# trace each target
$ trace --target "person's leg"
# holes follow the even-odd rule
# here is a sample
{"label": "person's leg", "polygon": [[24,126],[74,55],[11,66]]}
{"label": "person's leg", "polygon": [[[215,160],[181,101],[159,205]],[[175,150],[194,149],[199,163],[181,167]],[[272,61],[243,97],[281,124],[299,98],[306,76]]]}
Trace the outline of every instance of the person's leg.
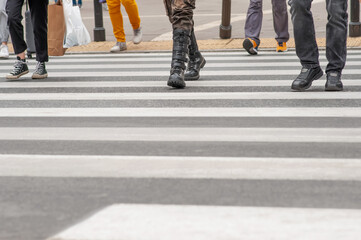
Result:
{"label": "person's leg", "polygon": [[193,11],[195,8],[195,0],[173,0],[172,9],[172,19],[173,29],[183,29],[187,31],[191,32],[194,23],[193,20]]}
{"label": "person's leg", "polygon": [[0,58],[7,58],[9,57],[9,53],[7,44],[9,36],[8,22],[7,18],[6,7],[6,1],[2,0],[1,2],[0,0]]}
{"label": "person's leg", "polygon": [[32,22],[35,42],[36,54],[36,60],[39,62],[48,62],[49,59],[48,54],[48,45],[47,36],[48,28],[47,30],[48,16],[48,12],[47,14],[48,6],[48,0],[29,0],[29,5],[31,13]]}
{"label": "person's leg", "polygon": [[204,67],[206,63],[206,61],[200,52],[198,48],[198,46],[194,31],[193,27],[190,38],[189,53],[189,60],[186,72],[185,73],[185,80],[198,80],[200,76],[200,69]]}
{"label": "person's leg", "polygon": [[6,11],[6,1],[2,0],[1,2],[0,0],[0,43],[4,43],[4,44],[8,42],[9,34],[8,21],[8,17]]}
{"label": "person's leg", "polygon": [[128,15],[129,19],[130,22],[134,30],[137,29],[139,29],[141,20],[140,20],[138,8],[137,4],[135,0],[122,0],[122,3]]}
{"label": "person's leg", "polygon": [[185,64],[188,60],[187,57],[188,53],[188,49],[190,42],[190,37],[193,27],[193,11],[195,8],[195,0],[173,0],[171,7],[172,7],[171,12],[172,14],[171,19],[173,30],[173,47],[172,62],[171,67],[170,76],[168,80],[168,86],[176,88],[184,88],[186,85],[184,81],[184,72],[186,68]]}
{"label": "person's leg", "polygon": [[288,24],[288,14],[286,0],[272,0],[273,21],[275,33],[276,33],[276,38],[275,38],[278,44],[277,51],[285,51],[287,50],[286,43],[289,39]]}
{"label": "person's leg", "polygon": [[141,20],[140,20],[138,8],[137,4],[135,0],[122,0],[122,3],[127,13],[134,32],[133,39],[133,43],[135,44],[139,44],[142,40],[142,33],[140,25]]}
{"label": "person's leg", "polygon": [[347,52],[347,35],[348,15],[347,11],[348,7],[347,1],[341,0],[326,0],[326,7],[328,14],[328,22],[326,28],[326,56],[328,60],[328,64],[326,68],[327,77],[327,81],[325,86],[327,91],[339,91],[343,90],[343,85],[341,81],[341,74],[343,69],[345,65]]}
{"label": "person's leg", "polygon": [[348,16],[347,12],[348,2],[344,0],[326,0],[326,7],[328,14],[328,22],[326,26],[326,56],[329,62],[326,69],[326,73],[333,71],[341,72],[345,66],[347,50],[347,26]]}
{"label": "person's leg", "polygon": [[76,6],[77,4],[76,0],[73,0],[73,6]]}
{"label": "person's leg", "polygon": [[29,72],[25,59],[25,50],[28,48],[24,40],[24,35],[23,26],[21,22],[23,17],[22,16],[22,8],[24,0],[12,0],[7,2],[6,9],[8,16],[9,31],[11,36],[13,45],[14,51],[17,56],[17,59],[15,63],[12,71],[5,77],[8,79],[16,79]]}
{"label": "person's leg", "polygon": [[24,30],[23,26],[21,22],[23,18],[22,13],[22,8],[24,1],[25,0],[12,0],[7,2],[8,21],[9,29],[13,45],[14,51],[16,55],[21,55],[19,56],[21,59],[25,59],[25,51],[27,48],[27,46],[24,39]]}
{"label": "person's leg", "polygon": [[121,12],[121,0],[107,0],[108,7],[109,11],[109,13],[113,28],[113,32],[115,37],[117,40],[117,42],[124,42],[126,41],[125,36],[123,24],[123,18]]}
{"label": "person's leg", "polygon": [[290,0],[289,4],[291,7],[290,13],[291,11],[292,20],[294,28],[294,34],[296,49],[296,53],[299,58],[301,63],[303,67],[308,68],[313,68],[319,66],[319,56],[318,47],[316,41],[316,37],[314,27],[314,23],[312,14],[311,10],[311,6],[312,0]]}
{"label": "person's leg", "polygon": [[262,26],[263,15],[262,8],[262,0],[250,0],[249,8],[248,8],[246,21],[244,30],[245,32],[245,39],[249,38],[255,41],[258,47],[260,43],[261,42],[259,38]]}
{"label": "person's leg", "polygon": [[302,91],[307,89],[311,86],[313,81],[319,79],[323,74],[323,73],[319,65],[319,54],[316,39],[312,14],[311,10],[311,6],[312,0],[290,0],[289,5],[291,6],[291,10],[292,20],[294,28],[294,35],[296,47],[296,53],[300,60],[301,64],[303,68],[297,78],[292,82],[291,88],[298,91]]}

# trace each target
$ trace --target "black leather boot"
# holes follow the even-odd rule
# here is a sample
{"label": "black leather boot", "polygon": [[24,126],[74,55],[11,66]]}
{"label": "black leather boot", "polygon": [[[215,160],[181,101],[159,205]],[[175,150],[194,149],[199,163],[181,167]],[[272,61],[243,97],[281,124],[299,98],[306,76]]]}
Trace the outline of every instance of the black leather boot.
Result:
{"label": "black leather boot", "polygon": [[186,85],[184,79],[184,72],[186,68],[185,64],[187,61],[188,49],[190,32],[182,29],[176,29],[174,30],[173,31],[173,51],[171,68],[170,73],[170,77],[169,77],[167,85],[176,88],[184,88]]}
{"label": "black leather boot", "polygon": [[206,63],[206,61],[198,49],[198,47],[194,32],[194,28],[191,33],[190,39],[189,52],[189,61],[186,72],[185,73],[185,80],[198,80],[200,76],[200,69],[203,68]]}

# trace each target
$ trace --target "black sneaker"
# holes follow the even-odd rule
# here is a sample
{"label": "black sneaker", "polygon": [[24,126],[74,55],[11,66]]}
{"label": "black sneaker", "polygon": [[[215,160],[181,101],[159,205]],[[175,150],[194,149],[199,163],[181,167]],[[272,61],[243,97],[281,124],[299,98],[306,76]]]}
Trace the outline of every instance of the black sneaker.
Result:
{"label": "black sneaker", "polygon": [[48,77],[48,76],[45,66],[45,62],[38,62],[36,68],[36,69],[32,76],[32,79],[43,79]]}
{"label": "black sneaker", "polygon": [[323,73],[322,69],[319,67],[312,68],[308,69],[303,67],[299,75],[293,82],[291,87],[293,90],[302,91],[307,89],[311,86],[313,81],[318,79],[322,77]]}
{"label": "black sneaker", "polygon": [[343,84],[341,81],[341,73],[339,72],[328,72],[327,75],[327,81],[325,85],[325,91],[342,91],[343,89]]}
{"label": "black sneaker", "polygon": [[23,75],[27,74],[29,72],[28,67],[24,58],[24,60],[21,60],[18,56],[17,59],[14,65],[14,69],[6,76],[6,79],[17,79]]}

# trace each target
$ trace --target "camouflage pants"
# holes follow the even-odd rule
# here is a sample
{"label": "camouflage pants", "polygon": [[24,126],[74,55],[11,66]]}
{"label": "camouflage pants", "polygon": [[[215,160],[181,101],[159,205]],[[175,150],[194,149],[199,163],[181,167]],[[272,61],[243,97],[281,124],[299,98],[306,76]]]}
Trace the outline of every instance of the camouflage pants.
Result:
{"label": "camouflage pants", "polygon": [[182,29],[190,31],[193,29],[194,22],[193,21],[193,9],[195,9],[195,1],[197,0],[163,0],[166,10],[167,16],[168,14],[169,19],[173,26],[173,29]]}

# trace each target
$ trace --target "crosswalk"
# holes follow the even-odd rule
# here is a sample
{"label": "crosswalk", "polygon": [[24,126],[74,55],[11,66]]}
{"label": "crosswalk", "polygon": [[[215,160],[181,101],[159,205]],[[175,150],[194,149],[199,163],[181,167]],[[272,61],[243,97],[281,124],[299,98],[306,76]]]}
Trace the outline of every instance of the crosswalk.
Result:
{"label": "crosswalk", "polygon": [[[242,52],[205,52],[207,63],[199,81],[189,81],[183,90],[167,88],[166,81],[169,73],[170,53],[78,54],[52,58],[47,66],[50,78],[43,80],[32,80],[29,74],[16,81],[6,81],[4,77],[13,64],[14,58],[0,61],[0,179],[15,181],[43,179],[62,189],[62,185],[54,182],[67,179],[71,193],[80,192],[72,201],[83,201],[82,208],[66,211],[60,200],[58,212],[66,216],[67,221],[59,221],[56,215],[46,216],[49,231],[40,236],[49,240],[170,239],[215,239],[219,240],[240,239],[285,239],[359,239],[361,235],[361,129],[361,50],[350,50],[343,78],[344,92],[324,92],[325,77],[315,82],[308,92],[291,92],[290,87],[291,81],[299,73],[300,65],[294,52],[281,53],[265,52],[257,56],[249,56]],[[87,199],[102,195],[111,196],[106,201],[101,198],[87,207]],[[47,183],[43,182],[36,194],[46,195]],[[325,52],[320,57],[322,68],[326,65]],[[85,186],[94,184],[93,180],[99,183],[91,190]],[[35,69],[35,62],[29,61],[30,70]],[[119,191],[118,184],[127,186]],[[78,185],[78,181],[84,181],[84,185]]]}

